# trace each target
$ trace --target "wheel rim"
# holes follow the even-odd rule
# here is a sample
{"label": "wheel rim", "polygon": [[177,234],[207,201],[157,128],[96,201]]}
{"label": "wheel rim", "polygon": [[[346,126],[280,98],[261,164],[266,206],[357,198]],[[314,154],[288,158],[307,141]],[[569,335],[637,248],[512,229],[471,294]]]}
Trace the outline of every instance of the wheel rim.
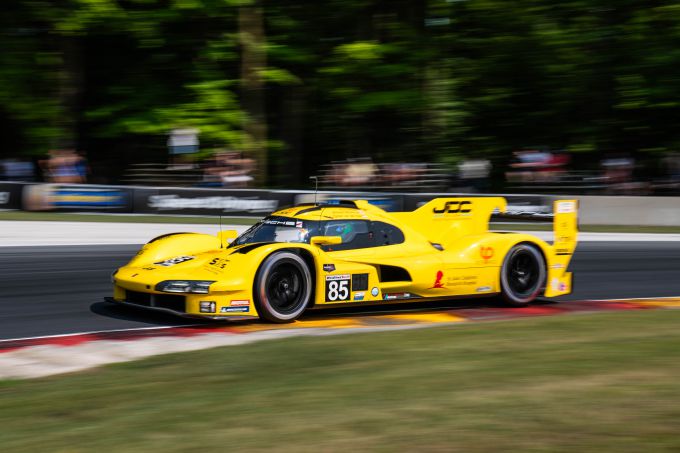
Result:
{"label": "wheel rim", "polygon": [[303,301],[304,293],[304,277],[300,269],[295,265],[288,263],[281,263],[273,269],[267,281],[266,290],[266,295],[272,309],[281,314],[289,314],[295,312]]}
{"label": "wheel rim", "polygon": [[525,250],[518,250],[511,258],[508,267],[507,281],[512,292],[518,296],[523,297],[531,295],[537,288],[539,282],[540,274],[539,264],[533,254]]}

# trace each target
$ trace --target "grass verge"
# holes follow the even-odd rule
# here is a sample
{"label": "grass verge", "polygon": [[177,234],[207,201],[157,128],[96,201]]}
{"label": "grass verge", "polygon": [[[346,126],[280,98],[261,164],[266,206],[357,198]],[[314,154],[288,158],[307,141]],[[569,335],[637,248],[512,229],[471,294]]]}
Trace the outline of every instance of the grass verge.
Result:
{"label": "grass verge", "polygon": [[348,449],[390,451],[537,451],[658,452],[680,450],[677,428],[680,418],[680,311],[638,311],[609,314],[561,316],[382,333],[284,340],[164,356],[61,377],[0,383],[0,443],[3,451],[230,451],[343,451]]}

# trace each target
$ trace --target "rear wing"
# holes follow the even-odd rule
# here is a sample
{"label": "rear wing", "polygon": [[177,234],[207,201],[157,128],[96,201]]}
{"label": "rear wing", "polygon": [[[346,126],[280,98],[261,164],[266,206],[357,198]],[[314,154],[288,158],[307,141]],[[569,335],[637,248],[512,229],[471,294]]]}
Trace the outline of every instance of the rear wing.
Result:
{"label": "rear wing", "polygon": [[455,198],[435,198],[412,212],[390,212],[391,216],[425,235],[430,241],[445,246],[464,236],[489,232],[489,223],[491,219],[503,220],[508,219],[529,222],[553,222],[554,248],[560,256],[571,256],[576,246],[577,232],[577,216],[578,204],[577,200],[557,200],[553,202],[553,213],[542,211],[520,211],[515,209],[509,210],[505,198],[499,197],[459,197]]}
{"label": "rear wing", "polygon": [[490,217],[494,211],[504,212],[507,205],[506,200],[501,197],[459,197],[455,198],[435,198],[414,211],[410,212],[393,212],[389,213],[392,217],[425,235],[430,242],[441,244],[444,248],[461,237],[474,234],[481,234],[488,231]]}

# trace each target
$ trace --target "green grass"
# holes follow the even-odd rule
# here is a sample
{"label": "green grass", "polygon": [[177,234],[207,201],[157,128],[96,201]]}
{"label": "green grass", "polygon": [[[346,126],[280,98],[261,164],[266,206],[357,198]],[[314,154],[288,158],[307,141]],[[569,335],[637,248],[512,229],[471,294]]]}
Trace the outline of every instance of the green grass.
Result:
{"label": "green grass", "polygon": [[458,451],[465,452],[528,451],[659,452],[680,450],[680,311],[640,311],[538,318],[381,333],[292,339],[164,356],[70,375],[30,381],[6,381],[0,385],[0,447],[3,452],[32,451],[105,451],[128,452],[151,451],[347,451]]}

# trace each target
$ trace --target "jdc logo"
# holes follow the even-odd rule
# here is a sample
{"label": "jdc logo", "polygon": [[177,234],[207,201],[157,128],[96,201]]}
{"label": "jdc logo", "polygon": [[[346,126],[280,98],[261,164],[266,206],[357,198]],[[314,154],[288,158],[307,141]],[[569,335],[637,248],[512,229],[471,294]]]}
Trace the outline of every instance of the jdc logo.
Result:
{"label": "jdc logo", "polygon": [[433,208],[433,212],[437,214],[446,213],[469,213],[472,209],[469,207],[472,203],[469,201],[447,201],[441,209]]}

